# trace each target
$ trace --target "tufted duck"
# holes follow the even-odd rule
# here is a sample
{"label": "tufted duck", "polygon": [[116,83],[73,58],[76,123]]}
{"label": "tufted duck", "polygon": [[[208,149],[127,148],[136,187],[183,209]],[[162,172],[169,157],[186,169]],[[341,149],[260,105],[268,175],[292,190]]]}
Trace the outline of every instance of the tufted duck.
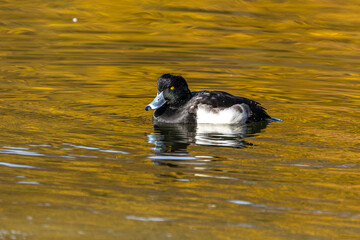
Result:
{"label": "tufted duck", "polygon": [[195,124],[199,123],[222,124],[242,124],[250,122],[254,122],[268,120],[272,119],[261,105],[255,101],[242,97],[234,96],[228,93],[220,91],[205,91],[191,92],[185,80],[182,76],[178,76],[170,74],[163,74],[157,81],[158,92],[156,97],[150,104],[145,107],[145,110],[156,109],[153,115],[153,123],[174,123]]}

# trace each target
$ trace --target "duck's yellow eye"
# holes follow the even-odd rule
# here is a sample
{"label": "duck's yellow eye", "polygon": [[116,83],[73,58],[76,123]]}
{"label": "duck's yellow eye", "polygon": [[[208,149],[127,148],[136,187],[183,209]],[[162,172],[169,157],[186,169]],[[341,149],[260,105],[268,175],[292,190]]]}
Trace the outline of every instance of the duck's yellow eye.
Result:
{"label": "duck's yellow eye", "polygon": [[170,90],[174,90],[174,86],[172,86],[171,85]]}

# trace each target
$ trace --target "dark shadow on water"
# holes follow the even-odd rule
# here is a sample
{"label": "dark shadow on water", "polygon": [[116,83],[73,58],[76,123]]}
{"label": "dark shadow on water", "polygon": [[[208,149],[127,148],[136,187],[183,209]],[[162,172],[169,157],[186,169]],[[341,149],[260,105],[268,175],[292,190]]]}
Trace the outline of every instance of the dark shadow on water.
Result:
{"label": "dark shadow on water", "polygon": [[154,149],[156,154],[169,153],[187,153],[187,147],[191,144],[218,147],[222,147],[241,148],[253,145],[244,139],[246,139],[255,135],[255,134],[260,132],[267,127],[268,123],[266,120],[262,122],[259,122],[242,125],[224,125],[204,124],[192,125],[168,124],[154,125],[154,133],[148,134],[147,137],[147,141],[155,145]]}

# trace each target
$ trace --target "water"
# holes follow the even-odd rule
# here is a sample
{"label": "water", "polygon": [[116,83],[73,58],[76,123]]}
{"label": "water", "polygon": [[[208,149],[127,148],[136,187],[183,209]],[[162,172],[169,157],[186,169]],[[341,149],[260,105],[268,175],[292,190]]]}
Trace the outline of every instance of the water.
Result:
{"label": "water", "polygon": [[[360,78],[358,1],[211,1],[102,1],[98,3],[85,1],[1,1],[0,8],[0,183],[0,239],[360,239],[359,169],[360,151]],[[143,109],[156,95],[156,78],[166,72],[183,74],[192,90],[221,90],[261,102],[271,115],[285,121],[237,126],[151,126],[151,114]]]}

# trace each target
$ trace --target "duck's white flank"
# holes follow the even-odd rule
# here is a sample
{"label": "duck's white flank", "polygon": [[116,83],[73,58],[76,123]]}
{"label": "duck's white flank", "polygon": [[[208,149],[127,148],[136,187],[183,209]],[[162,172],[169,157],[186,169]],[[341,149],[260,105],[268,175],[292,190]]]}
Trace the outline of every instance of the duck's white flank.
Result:
{"label": "duck's white flank", "polygon": [[250,110],[248,106],[244,104],[236,104],[228,108],[213,108],[208,105],[204,104],[199,104],[197,111],[197,123],[221,124],[242,124],[246,122],[250,114]]}

